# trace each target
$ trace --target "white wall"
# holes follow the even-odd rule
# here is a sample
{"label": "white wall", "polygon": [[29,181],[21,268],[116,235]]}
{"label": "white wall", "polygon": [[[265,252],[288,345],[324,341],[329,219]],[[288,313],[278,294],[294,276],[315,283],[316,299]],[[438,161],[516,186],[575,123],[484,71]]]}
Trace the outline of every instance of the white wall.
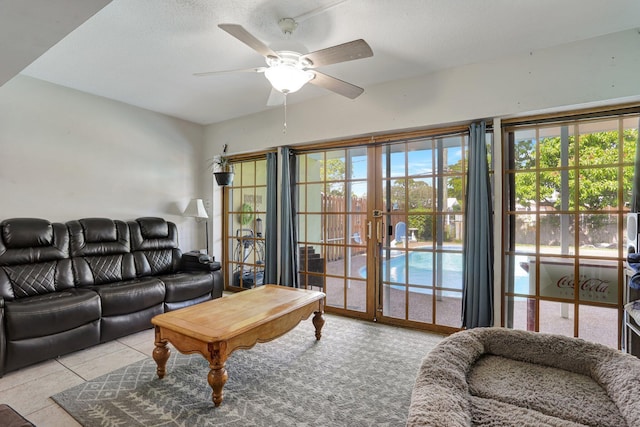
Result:
{"label": "white wall", "polygon": [[143,216],[160,216],[178,224],[181,249],[186,250],[204,248],[204,224],[197,224],[193,218],[185,218],[180,215],[192,197],[204,197],[199,187],[204,130],[202,126],[19,75],[0,88],[0,220],[13,217],[38,217],[60,222],[87,217],[104,217],[127,220]]}
{"label": "white wall", "polygon": [[365,88],[365,93],[354,101],[333,94],[298,104],[289,105],[287,134],[282,133],[282,107],[265,112],[208,126],[206,132],[206,155],[215,155],[223,143],[229,144],[229,153],[246,152],[268,147],[307,142],[329,140],[415,128],[423,128],[478,119],[508,116],[541,110],[564,108],[590,103],[612,102],[629,97],[640,99],[640,35],[635,29],[508,58],[464,66],[410,79]]}

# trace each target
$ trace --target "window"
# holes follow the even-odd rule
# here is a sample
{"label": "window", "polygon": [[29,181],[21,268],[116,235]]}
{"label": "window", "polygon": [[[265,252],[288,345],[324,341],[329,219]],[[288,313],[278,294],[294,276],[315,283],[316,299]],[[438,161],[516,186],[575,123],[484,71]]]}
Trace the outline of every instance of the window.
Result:
{"label": "window", "polygon": [[623,282],[623,264],[626,244],[624,231],[625,217],[631,197],[635,153],[638,135],[638,113],[603,117],[577,119],[553,123],[544,122],[506,127],[505,162],[505,251],[503,319],[504,326],[580,337],[618,348]]}
{"label": "window", "polygon": [[267,187],[267,160],[262,158],[233,162],[235,174],[233,183],[225,188],[226,236],[226,255],[225,260],[227,284],[232,288],[242,288],[247,289],[264,284],[265,256],[265,239],[264,230],[266,215]]}

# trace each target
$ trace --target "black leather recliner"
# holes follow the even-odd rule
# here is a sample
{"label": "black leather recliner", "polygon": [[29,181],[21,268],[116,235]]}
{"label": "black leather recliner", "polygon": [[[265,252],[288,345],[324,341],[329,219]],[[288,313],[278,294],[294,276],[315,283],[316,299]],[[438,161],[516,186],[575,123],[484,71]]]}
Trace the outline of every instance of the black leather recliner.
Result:
{"label": "black leather recliner", "polygon": [[163,312],[165,288],[160,280],[152,276],[137,278],[133,254],[130,250],[130,233],[126,222],[102,218],[89,218],[66,222],[69,230],[72,262],[77,286],[94,290],[100,297],[102,313],[100,341],[104,342],[148,328],[152,317]]}
{"label": "black leather recliner", "polygon": [[136,268],[139,277],[153,276],[164,282],[166,293],[164,303],[164,311],[169,311],[211,299],[213,290],[215,298],[222,296],[222,286],[212,289],[210,284],[215,273],[202,271],[198,272],[180,272],[182,264],[181,259],[181,253],[178,248],[177,229],[175,224],[167,222],[160,218],[147,217],[128,222],[131,233],[131,246],[133,251]]}
{"label": "black leather recliner", "polygon": [[69,256],[69,236],[66,226],[40,219],[21,218],[3,221],[0,225],[0,306],[5,305],[1,322],[4,326],[0,331],[0,374],[40,361],[88,347],[100,343],[101,299],[94,291],[75,287],[71,260]]}

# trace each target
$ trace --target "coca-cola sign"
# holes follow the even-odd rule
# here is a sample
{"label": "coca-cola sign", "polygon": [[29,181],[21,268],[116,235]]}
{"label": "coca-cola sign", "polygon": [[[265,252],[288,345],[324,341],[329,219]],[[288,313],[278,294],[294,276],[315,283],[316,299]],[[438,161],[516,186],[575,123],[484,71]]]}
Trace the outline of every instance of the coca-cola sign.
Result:
{"label": "coca-cola sign", "polygon": [[[618,300],[618,288],[617,284],[618,270],[618,263],[614,261],[603,261],[599,265],[589,264],[579,264],[579,274],[576,279],[574,264],[561,259],[543,259],[540,265],[540,296],[573,299],[576,287],[578,291],[580,300],[616,304]],[[530,289],[531,293],[535,293],[536,274],[535,259],[529,259]]]}

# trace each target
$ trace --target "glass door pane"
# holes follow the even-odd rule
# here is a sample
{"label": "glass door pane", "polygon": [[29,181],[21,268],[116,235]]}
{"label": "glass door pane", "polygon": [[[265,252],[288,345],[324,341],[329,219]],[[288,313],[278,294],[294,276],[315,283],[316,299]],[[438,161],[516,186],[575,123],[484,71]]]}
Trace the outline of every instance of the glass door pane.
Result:
{"label": "glass door pane", "polygon": [[402,322],[423,323],[453,328],[460,327],[462,287],[463,194],[464,182],[466,137],[462,135],[448,138],[427,138],[414,141],[386,145],[378,149],[382,181],[380,198],[381,202],[385,235],[380,248],[380,287],[382,315]]}
{"label": "glass door pane", "polygon": [[367,281],[367,234],[368,156],[366,148],[350,148],[298,155],[298,242],[300,250],[300,261],[299,270],[301,287],[324,290],[327,294],[326,305],[327,311],[344,311],[366,313],[370,309]]}

